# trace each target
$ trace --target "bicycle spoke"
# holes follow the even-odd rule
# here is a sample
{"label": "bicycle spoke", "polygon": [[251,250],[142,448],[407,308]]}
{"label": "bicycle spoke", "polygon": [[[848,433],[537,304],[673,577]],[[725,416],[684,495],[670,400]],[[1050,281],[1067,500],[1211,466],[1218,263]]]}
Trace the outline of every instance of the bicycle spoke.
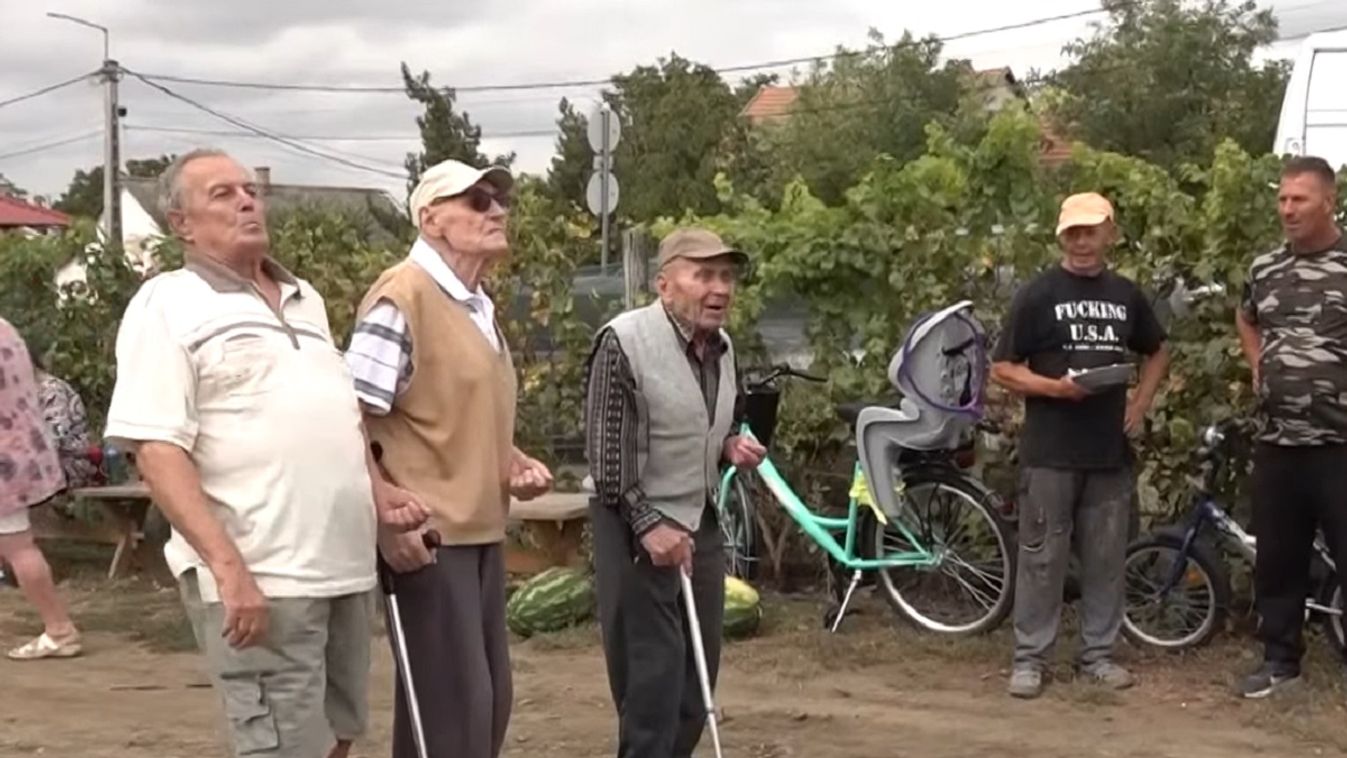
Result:
{"label": "bicycle spoke", "polygon": [[947,560],[965,568],[981,579],[990,586],[996,587],[1003,581],[1003,577],[999,573],[995,573],[983,570],[954,554],[947,556]]}

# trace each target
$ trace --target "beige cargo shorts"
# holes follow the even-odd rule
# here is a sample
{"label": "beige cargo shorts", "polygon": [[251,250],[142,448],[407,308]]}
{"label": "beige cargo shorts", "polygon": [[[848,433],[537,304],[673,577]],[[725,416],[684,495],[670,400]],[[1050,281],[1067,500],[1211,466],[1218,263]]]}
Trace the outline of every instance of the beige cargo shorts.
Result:
{"label": "beige cargo shorts", "polygon": [[330,598],[281,598],[269,600],[269,630],[265,643],[240,650],[232,649],[222,635],[224,612],[222,604],[202,602],[195,571],[187,571],[180,580],[180,592],[200,650],[204,654],[212,683],[222,700],[226,729],[235,755],[295,758],[323,758],[337,739],[354,740],[365,732],[368,716],[367,690],[374,591]]}

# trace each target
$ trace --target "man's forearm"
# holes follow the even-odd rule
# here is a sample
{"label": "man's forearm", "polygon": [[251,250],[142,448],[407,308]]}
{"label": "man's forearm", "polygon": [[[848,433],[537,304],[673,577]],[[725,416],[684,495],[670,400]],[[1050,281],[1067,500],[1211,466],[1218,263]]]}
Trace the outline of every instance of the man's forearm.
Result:
{"label": "man's forearm", "polygon": [[1035,373],[1026,364],[1007,362],[994,362],[991,371],[992,379],[1002,386],[1011,391],[1025,396],[1060,397],[1060,380],[1054,379]]}
{"label": "man's forearm", "polygon": [[137,467],[149,487],[154,502],[171,524],[197,553],[216,577],[233,568],[244,567],[242,556],[218,519],[211,513],[209,502],[201,486],[199,473],[185,451],[170,443],[149,442],[139,445],[136,451]]}
{"label": "man's forearm", "polygon": [[1157,351],[1144,359],[1141,368],[1139,381],[1134,400],[1149,408],[1167,372],[1170,362],[1170,351],[1167,343],[1162,345]]}
{"label": "man's forearm", "polygon": [[602,339],[591,364],[586,393],[586,445],[591,475],[599,503],[618,510],[638,537],[661,522],[660,514],[650,506],[640,486],[639,456],[636,447],[637,436],[649,433],[639,422],[629,368],[614,335],[610,331]]}
{"label": "man's forearm", "polygon": [[389,483],[390,479],[379,461],[375,456],[365,423],[362,420],[361,428],[366,464],[372,487],[377,491],[380,486]]}
{"label": "man's forearm", "polygon": [[1261,336],[1256,325],[1249,322],[1241,311],[1236,313],[1236,325],[1241,349],[1251,370],[1257,373],[1261,352]]}
{"label": "man's forearm", "polygon": [[531,458],[517,446],[512,446],[512,459],[515,464],[522,465],[528,462]]}

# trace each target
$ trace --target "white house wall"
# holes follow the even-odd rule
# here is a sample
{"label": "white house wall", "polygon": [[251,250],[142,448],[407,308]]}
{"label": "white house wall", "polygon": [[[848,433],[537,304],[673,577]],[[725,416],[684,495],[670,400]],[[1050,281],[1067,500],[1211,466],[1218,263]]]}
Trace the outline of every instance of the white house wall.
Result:
{"label": "white house wall", "polygon": [[[122,189],[122,208],[123,248],[128,262],[136,271],[143,272],[152,264],[152,253],[155,241],[163,236],[163,232],[152,216],[128,190]],[[60,269],[55,277],[59,288],[72,283],[86,281],[86,271],[83,261],[72,260]],[[99,228],[101,238],[106,236],[106,217]]]}

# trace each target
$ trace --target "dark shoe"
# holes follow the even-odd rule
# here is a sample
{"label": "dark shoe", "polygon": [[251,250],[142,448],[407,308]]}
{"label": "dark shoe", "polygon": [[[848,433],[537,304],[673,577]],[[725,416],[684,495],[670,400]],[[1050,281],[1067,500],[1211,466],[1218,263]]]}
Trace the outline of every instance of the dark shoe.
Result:
{"label": "dark shoe", "polygon": [[1300,672],[1296,669],[1283,665],[1265,663],[1259,670],[1247,676],[1241,683],[1239,689],[1241,696],[1247,699],[1264,699],[1295,686],[1300,682]]}

